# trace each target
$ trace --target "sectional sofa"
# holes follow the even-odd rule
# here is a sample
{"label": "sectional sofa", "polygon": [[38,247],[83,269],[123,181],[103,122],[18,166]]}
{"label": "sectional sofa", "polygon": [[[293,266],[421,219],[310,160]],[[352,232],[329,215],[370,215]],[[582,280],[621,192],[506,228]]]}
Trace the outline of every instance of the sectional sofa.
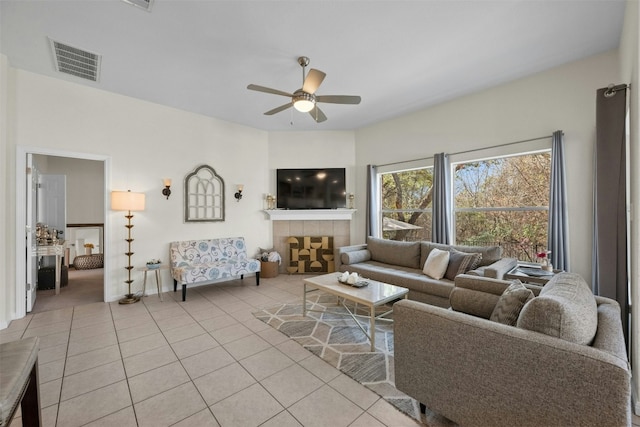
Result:
{"label": "sectional sofa", "polygon": [[[556,274],[543,288],[532,285],[525,285],[533,292],[522,297],[517,307],[506,290],[520,285],[507,281],[464,275],[457,276],[449,310],[404,299],[394,304],[394,355],[396,387],[433,411],[460,425],[506,427],[631,426],[631,371],[628,361],[618,302],[610,299],[593,295],[589,286],[579,275],[572,273]],[[510,323],[499,320],[500,315],[508,305],[513,316]]]}
{"label": "sectional sofa", "polygon": [[404,242],[368,237],[366,244],[347,246],[336,249],[335,254],[336,271],[343,272],[356,272],[363,277],[409,288],[408,298],[414,300],[446,308],[449,308],[449,296],[454,287],[454,273],[439,279],[435,279],[426,275],[422,270],[431,251],[435,249],[456,252],[481,254],[477,267],[464,273],[473,275],[501,279],[509,271],[517,265],[517,260],[513,258],[502,258],[502,248],[498,246],[476,246],[446,245],[426,241],[416,242]]}

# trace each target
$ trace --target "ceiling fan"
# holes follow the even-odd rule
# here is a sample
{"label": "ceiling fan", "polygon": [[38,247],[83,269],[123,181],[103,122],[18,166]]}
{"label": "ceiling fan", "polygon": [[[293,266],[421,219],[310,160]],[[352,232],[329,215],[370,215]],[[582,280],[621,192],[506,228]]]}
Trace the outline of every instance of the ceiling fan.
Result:
{"label": "ceiling fan", "polygon": [[316,104],[321,102],[339,104],[359,104],[361,100],[360,96],[338,95],[316,95],[315,93],[326,76],[324,72],[311,68],[305,77],[305,68],[309,65],[310,61],[308,57],[303,56],[298,58],[298,62],[302,69],[302,74],[303,84],[301,88],[292,93],[290,93],[253,84],[248,85],[246,89],[289,97],[292,101],[263,113],[266,115],[272,115],[293,107],[302,112],[309,112],[315,121],[319,123],[328,119]]}

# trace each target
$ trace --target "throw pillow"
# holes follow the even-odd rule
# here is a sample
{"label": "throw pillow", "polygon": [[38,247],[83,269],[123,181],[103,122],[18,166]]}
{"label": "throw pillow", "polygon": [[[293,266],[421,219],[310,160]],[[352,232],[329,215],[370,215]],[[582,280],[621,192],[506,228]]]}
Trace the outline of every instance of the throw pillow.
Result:
{"label": "throw pillow", "polygon": [[437,249],[432,249],[428,256],[423,268],[424,274],[434,279],[439,280],[443,278],[447,269],[449,261],[450,253],[449,251],[444,251]]}
{"label": "throw pillow", "polygon": [[582,277],[575,273],[568,273],[564,272],[555,275],[543,288],[534,300],[524,308],[516,325],[521,328],[538,332],[583,345],[590,345],[594,338],[598,329],[598,306],[590,287]]}
{"label": "throw pillow", "polygon": [[480,253],[466,253],[457,251],[453,249],[450,252],[449,263],[444,277],[450,280],[454,280],[457,275],[465,273],[476,268],[480,263],[482,256]]}
{"label": "throw pillow", "polygon": [[490,317],[490,320],[512,326],[516,325],[520,313],[525,304],[530,300],[534,298],[533,292],[525,287],[520,281],[517,281],[512,284],[503,292]]}
{"label": "throw pillow", "polygon": [[370,251],[366,249],[361,249],[363,250],[359,250],[348,252],[342,253],[340,257],[342,264],[348,265],[368,261],[371,259]]}

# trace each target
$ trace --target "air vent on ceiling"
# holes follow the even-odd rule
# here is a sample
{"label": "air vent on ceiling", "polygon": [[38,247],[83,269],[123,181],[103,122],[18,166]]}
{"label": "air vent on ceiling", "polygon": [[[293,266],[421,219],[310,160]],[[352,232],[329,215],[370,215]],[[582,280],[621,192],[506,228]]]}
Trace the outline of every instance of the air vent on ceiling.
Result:
{"label": "air vent on ceiling", "polygon": [[53,53],[56,71],[73,75],[85,79],[97,82],[99,78],[101,55],[90,52],[49,39]]}
{"label": "air vent on ceiling", "polygon": [[153,0],[121,0],[123,1],[134,6],[141,8],[147,11],[150,11],[153,3]]}

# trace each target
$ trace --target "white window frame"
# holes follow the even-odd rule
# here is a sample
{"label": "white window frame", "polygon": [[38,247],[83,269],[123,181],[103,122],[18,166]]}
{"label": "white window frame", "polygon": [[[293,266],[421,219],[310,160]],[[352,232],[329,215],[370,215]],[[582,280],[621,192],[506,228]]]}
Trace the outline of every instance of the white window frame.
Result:
{"label": "white window frame", "polygon": [[517,144],[509,146],[498,147],[451,156],[450,171],[449,171],[452,184],[451,198],[452,214],[451,222],[452,232],[452,244],[456,244],[457,235],[456,218],[458,212],[501,212],[548,211],[550,206],[498,207],[464,208],[456,208],[455,199],[455,167],[460,164],[475,162],[479,162],[496,159],[514,157],[544,153],[551,153],[551,140],[544,139],[537,141],[529,141],[524,145]]}
{"label": "white window frame", "polygon": [[382,206],[382,175],[394,173],[398,173],[427,168],[433,169],[434,165],[433,158],[426,158],[417,160],[390,164],[377,167],[376,176],[376,191],[378,195],[377,200],[376,212],[377,220],[377,226],[373,237],[382,238],[383,234],[383,214],[386,212],[415,212],[415,210],[387,210],[383,211]]}

